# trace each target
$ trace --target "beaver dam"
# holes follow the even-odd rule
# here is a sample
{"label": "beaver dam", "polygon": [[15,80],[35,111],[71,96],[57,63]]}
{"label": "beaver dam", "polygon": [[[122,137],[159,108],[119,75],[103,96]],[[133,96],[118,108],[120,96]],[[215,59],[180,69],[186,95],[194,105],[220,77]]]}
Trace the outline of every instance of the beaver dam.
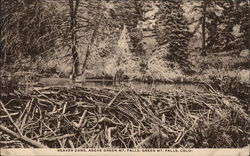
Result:
{"label": "beaver dam", "polygon": [[30,147],[49,148],[157,148],[227,148],[231,147],[240,148],[246,146],[248,141],[248,115],[237,98],[230,96],[226,96],[214,91],[207,92],[197,91],[170,90],[166,92],[152,91],[137,91],[128,87],[124,86],[120,89],[98,89],[78,87],[31,87],[25,90],[16,90],[12,92],[1,95],[0,103],[1,107],[0,115],[1,121],[0,130],[1,148],[26,148]]}

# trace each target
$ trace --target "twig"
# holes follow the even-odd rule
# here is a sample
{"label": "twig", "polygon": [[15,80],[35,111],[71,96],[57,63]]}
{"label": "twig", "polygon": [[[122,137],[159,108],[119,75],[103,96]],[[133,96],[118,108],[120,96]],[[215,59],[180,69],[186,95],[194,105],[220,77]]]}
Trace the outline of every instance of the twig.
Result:
{"label": "twig", "polygon": [[78,124],[74,125],[78,128],[80,128],[81,127],[87,113],[87,110],[85,110],[82,115]]}
{"label": "twig", "polygon": [[121,93],[123,90],[123,89],[119,91],[115,96],[109,103],[105,108],[106,109],[112,105],[117,98]]}
{"label": "twig", "polygon": [[195,119],[195,120],[193,124],[187,131],[183,132],[183,134],[179,136],[178,137],[178,138],[175,142],[171,147],[172,148],[173,148],[182,141],[183,138],[187,133],[188,132],[193,128],[196,123],[196,121],[199,119]]}
{"label": "twig", "polygon": [[68,142],[71,148],[75,148],[75,147],[71,139],[69,139]]}
{"label": "twig", "polygon": [[132,122],[130,120],[131,129],[130,130],[130,134],[131,132],[130,139],[131,137],[134,145],[135,146],[137,146],[136,140],[134,136],[138,133],[136,132],[134,132],[134,126]]}
{"label": "twig", "polygon": [[22,132],[21,131],[12,118],[8,111],[5,107],[3,103],[2,102],[1,100],[0,103],[3,109],[8,116],[8,117],[11,122],[15,127],[20,135],[22,135]]}
{"label": "twig", "polygon": [[155,133],[153,133],[149,136],[143,140],[138,144],[134,147],[136,148],[140,148],[144,146],[144,145],[149,143],[156,135],[156,131]]}
{"label": "twig", "polygon": [[40,140],[52,141],[56,140],[65,139],[66,138],[75,136],[75,134],[66,134],[62,136],[58,136],[47,138],[41,138]]}
{"label": "twig", "polygon": [[[23,118],[22,122],[21,123],[22,132],[25,125],[27,121],[27,118],[28,118],[34,99],[32,98],[32,100],[31,101],[29,101],[29,103],[27,104],[28,106],[27,109],[25,109],[25,111],[26,113],[25,113],[25,116]],[[28,110],[27,110],[28,109]]]}
{"label": "twig", "polygon": [[9,141],[0,141],[0,144],[7,144],[20,143],[20,141],[17,141],[11,140]]}
{"label": "twig", "polygon": [[[47,125],[42,121],[40,122],[47,128],[56,136],[56,133]],[[58,138],[57,140],[60,145],[62,149],[63,146],[62,143]]]}
{"label": "twig", "polygon": [[[18,112],[14,113],[11,113],[8,115],[13,116],[18,115],[20,113]],[[8,118],[10,116],[7,115],[2,115],[4,116],[0,116],[0,118]]]}
{"label": "twig", "polygon": [[33,147],[42,148],[46,148],[48,147],[44,145],[29,138],[25,136],[20,135],[14,132],[6,127],[2,125],[0,125],[0,129],[6,133],[11,135],[17,138],[30,144],[31,145],[35,146]]}
{"label": "twig", "polygon": [[202,81],[203,83],[209,87],[212,91],[212,93],[218,93],[212,86],[204,81]]}
{"label": "twig", "polygon": [[112,131],[117,129],[117,127],[110,127],[110,129],[109,127],[107,131],[108,135],[107,134],[108,139],[107,137],[109,147],[113,148],[112,147],[112,141],[113,143],[112,135]]}
{"label": "twig", "polygon": [[98,123],[105,122],[116,125],[125,125],[123,123],[119,123],[115,121],[113,121],[113,120],[106,117],[102,117],[98,122]]}
{"label": "twig", "polygon": [[32,87],[34,90],[44,97],[49,101],[56,105],[60,106],[60,104],[58,104],[49,98],[49,97],[42,93],[38,90],[36,88]]}
{"label": "twig", "polygon": [[67,102],[63,105],[63,109],[62,114],[65,114],[67,106]]}

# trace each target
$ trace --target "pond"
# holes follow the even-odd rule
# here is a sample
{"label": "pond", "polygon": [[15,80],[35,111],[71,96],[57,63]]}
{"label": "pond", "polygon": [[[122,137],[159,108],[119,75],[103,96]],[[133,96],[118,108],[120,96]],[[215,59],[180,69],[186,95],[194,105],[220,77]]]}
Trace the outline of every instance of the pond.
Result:
{"label": "pond", "polygon": [[[111,80],[97,79],[87,79],[85,83],[76,83],[77,86],[93,88],[97,88],[102,89],[106,88],[113,89],[117,89],[121,88],[122,85],[125,85],[130,87],[138,91],[160,91],[165,92],[169,90],[190,90],[201,91],[205,91],[205,87],[201,84],[186,84],[180,83],[176,84],[170,83],[172,84],[166,83],[162,83],[158,82],[152,83],[147,83],[135,81],[121,82],[116,82]],[[71,85],[69,79],[59,78],[43,78],[39,80],[42,83],[46,86],[63,86],[61,87],[69,86]]]}
{"label": "pond", "polygon": [[94,88],[104,88],[117,89],[121,88],[121,87],[123,84],[130,87],[135,90],[140,91],[160,91],[165,92],[169,90],[188,90],[203,91],[205,90],[204,86],[200,84],[168,84],[159,82],[155,83],[147,83],[135,81],[125,82],[118,83],[113,81],[89,81],[82,85],[84,86]]}

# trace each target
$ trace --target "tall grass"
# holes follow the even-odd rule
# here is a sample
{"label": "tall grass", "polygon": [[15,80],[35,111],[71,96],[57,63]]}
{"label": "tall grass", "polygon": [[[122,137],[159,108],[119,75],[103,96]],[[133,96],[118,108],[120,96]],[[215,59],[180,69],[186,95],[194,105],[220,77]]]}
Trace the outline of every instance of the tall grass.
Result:
{"label": "tall grass", "polygon": [[213,68],[218,69],[230,70],[239,69],[237,68],[245,69],[250,68],[250,63],[249,65],[250,59],[249,57],[238,57],[237,55],[233,55],[229,56],[229,55],[222,56],[214,55],[209,55],[211,56],[202,57],[198,56],[194,59],[193,64],[195,64],[197,67],[198,68],[202,70],[205,70]]}

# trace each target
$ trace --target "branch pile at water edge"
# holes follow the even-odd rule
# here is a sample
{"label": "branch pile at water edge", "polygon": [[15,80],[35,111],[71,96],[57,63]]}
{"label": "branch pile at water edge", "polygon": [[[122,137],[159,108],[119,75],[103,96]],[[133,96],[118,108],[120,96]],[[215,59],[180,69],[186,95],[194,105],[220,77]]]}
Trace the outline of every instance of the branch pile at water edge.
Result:
{"label": "branch pile at water edge", "polygon": [[210,148],[243,147],[247,145],[248,137],[247,126],[249,122],[246,111],[242,109],[240,102],[235,97],[227,96],[214,92],[202,92],[175,90],[166,92],[138,92],[127,87],[120,90],[108,89],[99,89],[76,87],[69,88],[57,87],[32,87],[27,90],[16,90],[1,97],[0,103],[1,108],[0,115],[1,122],[0,131],[0,145],[4,148],[25,148],[30,147],[47,148],[152,148],[176,148],[180,147],[185,148]]}

